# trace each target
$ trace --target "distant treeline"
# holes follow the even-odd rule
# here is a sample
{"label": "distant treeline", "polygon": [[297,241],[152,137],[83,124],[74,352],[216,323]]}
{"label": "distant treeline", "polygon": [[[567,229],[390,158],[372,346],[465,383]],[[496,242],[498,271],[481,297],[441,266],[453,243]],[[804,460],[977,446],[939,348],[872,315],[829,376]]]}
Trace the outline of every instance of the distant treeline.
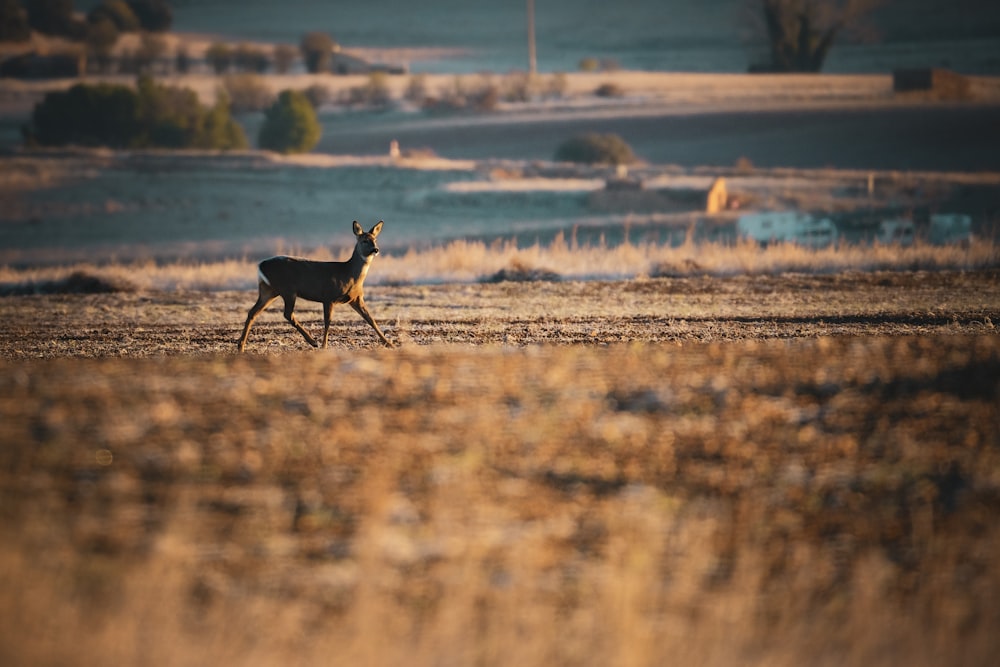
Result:
{"label": "distant treeline", "polygon": [[[77,84],[65,91],[51,92],[34,108],[30,122],[22,129],[27,146],[63,146],[108,147],[117,149],[142,148],[238,150],[249,147],[243,127],[231,117],[229,99],[223,94],[212,107],[203,106],[193,90],[157,84],[151,77],[141,76],[134,87],[109,84]],[[258,139],[260,148],[286,153],[307,152],[313,149],[320,139],[321,129],[314,109],[305,95],[297,91],[283,91],[266,111]]]}
{"label": "distant treeline", "polygon": [[84,19],[79,18],[74,7],[74,0],[0,0],[0,41],[28,41],[32,30],[45,35],[64,38],[74,41],[89,41],[95,30],[106,24],[114,28],[116,32],[134,32],[138,31],[163,32],[170,30],[173,20],[173,10],[167,0],[105,0],[88,12]]}
{"label": "distant treeline", "polygon": [[227,101],[222,100],[211,107],[203,107],[194,91],[157,84],[149,77],[141,77],[134,89],[128,86],[107,84],[77,84],[67,90],[48,93],[33,111],[30,123],[23,130],[25,141],[29,146],[59,146],[63,145],[102,146],[117,148],[143,148],[150,147],[173,148],[234,149],[246,148],[248,144],[243,128],[231,117]]}

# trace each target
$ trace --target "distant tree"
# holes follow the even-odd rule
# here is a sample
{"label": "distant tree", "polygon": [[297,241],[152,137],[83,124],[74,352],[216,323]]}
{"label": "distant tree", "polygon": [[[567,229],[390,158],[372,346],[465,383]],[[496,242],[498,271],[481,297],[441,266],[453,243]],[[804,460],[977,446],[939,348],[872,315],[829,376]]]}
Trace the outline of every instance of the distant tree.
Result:
{"label": "distant tree", "polygon": [[268,110],[264,122],[259,130],[258,142],[259,148],[285,153],[301,153],[310,151],[317,145],[321,136],[321,129],[314,109],[304,94],[298,91],[286,90],[281,92],[277,100]]}
{"label": "distant tree", "polygon": [[228,71],[233,62],[233,50],[228,44],[221,43],[213,43],[206,51],[205,58],[212,68],[216,75],[220,75]]}
{"label": "distant tree", "polygon": [[273,56],[274,66],[276,71],[280,74],[285,74],[289,72],[297,56],[297,52],[295,48],[287,44],[278,44],[274,46]]}
{"label": "distant tree", "polygon": [[150,73],[154,70],[157,63],[163,58],[167,51],[167,44],[165,38],[157,34],[145,32],[141,35],[139,46],[135,53],[136,62],[140,72],[145,72]]}
{"label": "distant tree", "polygon": [[166,32],[171,28],[173,19],[173,12],[169,3],[165,0],[126,0],[128,5],[138,20],[142,29],[153,32]]}
{"label": "distant tree", "polygon": [[385,72],[375,71],[369,74],[368,79],[365,85],[350,89],[348,101],[352,104],[358,104],[379,107],[386,107],[392,99],[388,76]]}
{"label": "distant tree", "polygon": [[94,7],[87,15],[87,22],[92,24],[104,19],[110,20],[119,32],[133,32],[139,29],[140,25],[137,17],[125,0],[105,0],[100,4]]}
{"label": "distant tree", "polygon": [[174,63],[175,71],[180,74],[186,74],[190,72],[192,63],[191,57],[186,47],[180,44],[176,49]]}
{"label": "distant tree", "polygon": [[419,106],[423,106],[428,98],[427,76],[423,73],[412,75],[404,92],[404,99]]}
{"label": "distant tree", "polygon": [[39,32],[50,35],[66,37],[77,40],[82,40],[85,36],[86,30],[84,24],[76,18],[74,11],[73,0],[26,0],[25,3],[30,27]]}
{"label": "distant tree", "polygon": [[555,155],[555,161],[594,164],[604,164],[621,165],[635,162],[635,157],[630,146],[616,134],[605,135],[590,133],[571,138],[559,146]]}
{"label": "distant tree", "polygon": [[109,18],[104,16],[95,21],[88,21],[87,28],[87,35],[85,41],[89,58],[96,64],[98,70],[105,73],[111,70],[114,48],[119,38],[119,31],[114,22]]}
{"label": "distant tree", "polygon": [[19,0],[0,0],[0,41],[22,42],[30,39],[31,33],[27,12]]}
{"label": "distant tree", "polygon": [[241,43],[236,47],[234,55],[234,61],[237,68],[242,71],[261,74],[267,70],[270,64],[270,60],[268,54],[261,49],[248,44]]}
{"label": "distant tree", "polygon": [[752,0],[759,10],[768,49],[768,62],[752,65],[750,69],[780,72],[817,72],[821,70],[828,54],[836,39],[846,32],[862,33],[864,29],[864,19],[878,6],[887,0]]}
{"label": "distant tree", "polygon": [[139,104],[140,131],[131,143],[138,147],[233,149],[247,148],[247,142],[241,127],[231,118],[227,105],[217,105],[209,110],[201,105],[195,92],[189,89],[165,86],[157,83],[149,76],[139,77],[137,85]]}
{"label": "distant tree", "polygon": [[201,130],[193,147],[207,149],[240,150],[249,148],[249,143],[243,129],[231,116],[227,101],[222,95],[204,117]]}
{"label": "distant tree", "polygon": [[308,72],[313,73],[329,72],[331,68],[332,58],[336,45],[332,38],[328,34],[321,32],[309,32],[304,35],[301,41],[300,48]]}
{"label": "distant tree", "polygon": [[50,92],[34,108],[30,123],[25,132],[28,143],[46,146],[55,146],[73,144],[87,146],[106,146],[114,148],[127,148],[137,133],[139,125],[138,116],[139,102],[138,95],[128,87],[105,84],[92,85],[78,84],[65,91]]}
{"label": "distant tree", "polygon": [[202,107],[194,91],[158,85],[149,77],[140,77],[135,89],[127,86],[104,84],[91,85],[77,84],[68,90],[49,93],[34,109],[30,123],[24,130],[26,141],[31,145],[57,146],[70,144],[119,148],[139,148],[143,147],[237,149],[246,148],[247,142],[241,127],[231,118],[227,106],[218,104],[210,109]]}

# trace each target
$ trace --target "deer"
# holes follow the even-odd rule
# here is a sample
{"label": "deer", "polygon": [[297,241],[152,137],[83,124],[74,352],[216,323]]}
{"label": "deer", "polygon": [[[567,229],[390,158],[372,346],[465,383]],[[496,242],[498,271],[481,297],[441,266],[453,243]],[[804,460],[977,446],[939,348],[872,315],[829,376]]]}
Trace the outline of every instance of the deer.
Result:
{"label": "deer", "polygon": [[333,305],[344,303],[350,304],[375,331],[382,343],[388,347],[392,347],[368,310],[364,301],[363,284],[373,259],[379,252],[377,240],[384,223],[381,219],[366,233],[358,221],[352,222],[356,243],[352,256],[346,261],[319,261],[287,256],[274,256],[258,263],[258,299],[249,311],[238,346],[239,352],[244,352],[250,328],[259,314],[280,296],[284,302],[284,317],[305,339],[313,348],[321,346],[301,325],[293,313],[298,298],[323,304],[324,324],[322,348],[327,348]]}

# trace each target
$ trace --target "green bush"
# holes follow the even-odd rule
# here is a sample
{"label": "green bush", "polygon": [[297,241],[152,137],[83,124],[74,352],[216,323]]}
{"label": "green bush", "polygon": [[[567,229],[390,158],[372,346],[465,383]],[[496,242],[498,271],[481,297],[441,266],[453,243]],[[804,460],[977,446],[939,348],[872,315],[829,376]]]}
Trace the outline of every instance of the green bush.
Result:
{"label": "green bush", "polygon": [[193,147],[207,149],[239,150],[247,149],[249,145],[243,128],[231,117],[229,107],[224,97],[203,115],[201,130]]}
{"label": "green bush", "polygon": [[569,139],[558,147],[555,156],[555,161],[594,164],[604,164],[621,165],[635,162],[635,157],[630,146],[618,136],[613,134],[602,135],[591,133]]}
{"label": "green bush", "polygon": [[128,87],[108,84],[87,85],[77,84],[67,90],[48,93],[34,108],[30,124],[25,133],[29,143],[45,146],[57,146],[73,144],[87,146],[106,146],[114,148],[127,148],[139,131],[139,99],[137,93]]}
{"label": "green bush", "polygon": [[23,132],[29,145],[56,146],[66,145],[103,146],[115,148],[140,148],[147,147],[170,148],[239,149],[248,147],[242,128],[230,117],[228,106],[224,104],[207,109],[200,104],[196,94],[191,90],[162,86],[143,76],[135,89],[126,86],[106,84],[77,84],[68,90],[49,93],[34,109],[30,123]]}
{"label": "green bush", "polygon": [[267,110],[265,120],[260,129],[258,137],[259,148],[285,153],[298,153],[309,152],[318,144],[321,134],[321,129],[314,109],[308,99],[301,91],[285,90],[280,93],[276,102]]}

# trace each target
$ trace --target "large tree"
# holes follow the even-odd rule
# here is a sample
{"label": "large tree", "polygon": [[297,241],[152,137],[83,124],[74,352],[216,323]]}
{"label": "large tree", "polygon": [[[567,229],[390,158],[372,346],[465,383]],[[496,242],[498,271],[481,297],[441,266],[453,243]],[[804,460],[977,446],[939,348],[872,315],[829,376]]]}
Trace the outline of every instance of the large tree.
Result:
{"label": "large tree", "polygon": [[168,0],[127,0],[127,4],[137,19],[142,29],[152,32],[168,32],[173,22],[173,12]]}
{"label": "large tree", "polygon": [[85,33],[85,29],[82,23],[77,21],[74,14],[74,0],[25,0],[25,6],[29,23],[32,29],[45,34],[75,38],[82,38]]}
{"label": "large tree", "polygon": [[0,0],[0,41],[10,41],[21,42],[29,40],[31,35],[27,12],[22,6],[19,0]]}
{"label": "large tree", "polygon": [[768,46],[769,61],[753,67],[778,72],[817,72],[821,70],[828,54],[836,39],[846,32],[861,34],[865,28],[864,19],[877,7],[887,0],[753,0],[753,4],[757,6]]}

